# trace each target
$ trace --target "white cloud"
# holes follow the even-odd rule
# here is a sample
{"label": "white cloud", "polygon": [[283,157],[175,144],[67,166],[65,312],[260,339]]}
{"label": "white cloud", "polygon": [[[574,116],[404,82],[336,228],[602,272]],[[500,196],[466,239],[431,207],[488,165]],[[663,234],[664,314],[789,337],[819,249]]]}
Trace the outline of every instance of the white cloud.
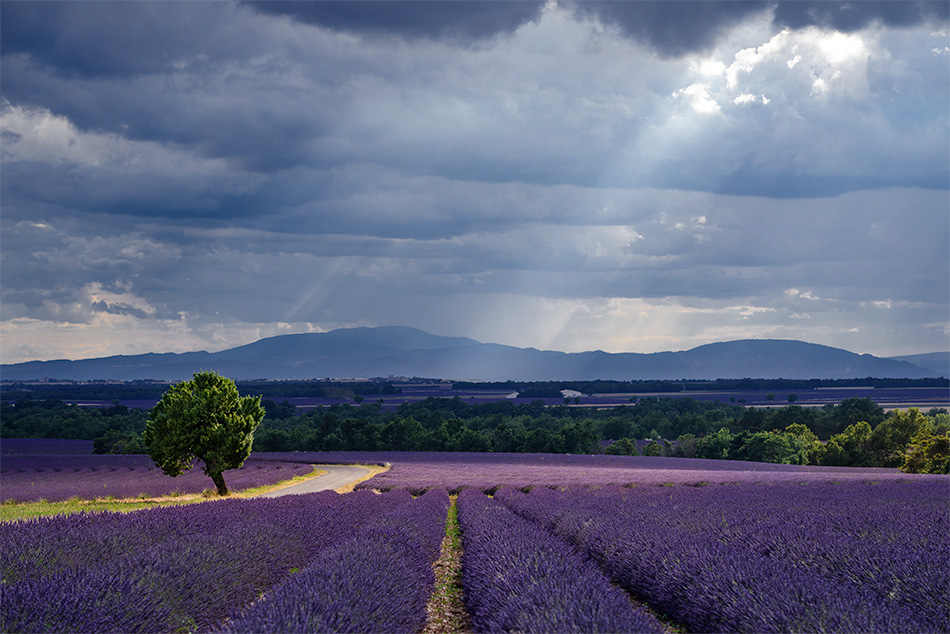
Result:
{"label": "white cloud", "polygon": [[9,136],[3,146],[3,163],[9,164],[27,161],[51,164],[68,164],[84,168],[102,168],[107,166],[136,172],[142,169],[176,172],[180,174],[197,173],[207,177],[224,176],[233,169],[222,159],[198,159],[192,151],[156,143],[130,140],[113,133],[81,131],[66,117],[54,114],[45,108],[14,105],[5,100],[0,107],[0,125]]}
{"label": "white cloud", "polygon": [[721,108],[717,102],[710,96],[708,84],[696,82],[683,89],[675,91],[672,96],[677,98],[681,97],[685,99],[696,112],[703,114],[711,114],[720,112]]}
{"label": "white cloud", "polygon": [[741,105],[755,103],[760,103],[766,106],[770,101],[764,94],[757,96],[750,93],[744,93],[737,96],[733,101],[734,104]]}
{"label": "white cloud", "polygon": [[[793,31],[788,28],[773,35],[763,44],[741,48],[730,59],[705,58],[690,61],[691,73],[702,76],[702,83],[697,84],[705,90],[704,99],[721,103],[727,100],[738,105],[756,102],[765,104],[769,102],[767,92],[779,95],[793,105],[806,94],[815,97],[831,94],[853,98],[863,98],[869,95],[869,62],[875,54],[886,57],[888,52],[880,49],[873,30],[847,34],[812,27]],[[807,85],[808,93],[801,92]]]}
{"label": "white cloud", "polygon": [[784,291],[786,297],[793,298],[799,298],[807,300],[816,301],[821,301],[821,298],[815,296],[811,291],[807,290],[802,291],[802,290],[795,288],[791,288]]}
{"label": "white cloud", "polygon": [[744,48],[735,54],[734,59],[727,67],[724,63],[727,86],[734,89],[738,85],[740,73],[747,74],[752,72],[759,63],[766,59],[774,56],[786,48],[791,32],[790,30],[786,29],[772,37],[769,41],[757,47]]}
{"label": "white cloud", "polygon": [[836,32],[829,34],[816,35],[815,39],[820,51],[830,64],[841,65],[856,61],[860,63],[866,61],[870,55],[870,51],[861,34],[856,33],[848,34]]}

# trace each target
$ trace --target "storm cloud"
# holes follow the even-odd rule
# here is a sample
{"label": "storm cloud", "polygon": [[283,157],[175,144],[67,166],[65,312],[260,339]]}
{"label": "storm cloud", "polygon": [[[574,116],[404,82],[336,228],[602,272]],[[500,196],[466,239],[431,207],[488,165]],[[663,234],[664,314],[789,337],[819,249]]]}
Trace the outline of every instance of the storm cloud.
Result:
{"label": "storm cloud", "polygon": [[793,338],[879,354],[907,354],[948,348],[950,276],[947,262],[950,74],[946,3],[570,2],[308,2],[218,3],[10,2],[0,4],[2,315],[5,360],[230,347],[267,335],[357,325],[397,324],[488,341],[569,350],[656,351],[745,336]]}
{"label": "storm cloud", "polygon": [[545,2],[533,0],[514,2],[502,0],[462,0],[450,2],[433,2],[426,0],[406,0],[398,2],[365,0],[356,2],[301,2],[276,0],[246,3],[262,13],[288,16],[305,23],[322,26],[330,29],[372,34],[388,34],[410,38],[425,38],[446,40],[456,43],[469,43],[513,33],[524,24],[538,19]]}

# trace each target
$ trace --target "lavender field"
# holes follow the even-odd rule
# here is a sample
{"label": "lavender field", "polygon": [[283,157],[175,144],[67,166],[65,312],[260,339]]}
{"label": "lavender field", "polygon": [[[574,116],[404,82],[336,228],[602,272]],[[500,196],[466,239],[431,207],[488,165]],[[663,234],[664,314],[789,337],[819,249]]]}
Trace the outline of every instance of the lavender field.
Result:
{"label": "lavender field", "polygon": [[597,562],[606,573],[629,592],[693,632],[946,632],[950,627],[950,512],[947,502],[947,482],[930,481],[925,483],[835,484],[828,483],[679,487],[653,487],[558,490],[535,488],[528,493],[503,488],[495,497],[515,514],[542,526]]}
{"label": "lavender field", "polygon": [[446,488],[452,494],[468,487],[490,492],[500,487],[553,486],[647,485],[725,483],[757,483],[835,481],[949,481],[946,475],[908,474],[895,469],[875,468],[851,468],[670,457],[562,454],[440,452],[292,452],[255,454],[260,458],[325,464],[334,463],[391,464],[388,471],[360,484],[357,488],[385,490],[404,488],[418,494],[432,487]]}
{"label": "lavender field", "polygon": [[[290,452],[286,453],[253,453],[241,468],[225,473],[229,486],[236,491],[273,484],[309,473],[313,464],[390,464],[390,470],[356,486],[362,489],[388,490],[405,489],[416,495],[436,486],[454,494],[467,487],[489,492],[500,487],[602,485],[644,485],[796,481],[874,481],[898,479],[903,481],[938,480],[947,476],[905,474],[893,469],[825,467],[715,460],[637,456],[424,452]],[[147,455],[113,455],[31,454],[7,453],[0,464],[0,501],[60,501],[74,498],[89,499],[104,498],[155,497],[179,493],[200,493],[212,486],[199,466],[173,479],[158,470]],[[11,438],[3,443],[16,447]]]}
{"label": "lavender field", "polygon": [[[148,455],[87,455],[50,454],[46,455],[4,455],[0,464],[0,502],[25,502],[43,500],[53,502],[76,498],[85,499],[108,498],[156,497],[174,494],[197,494],[213,486],[200,467],[196,467],[173,479],[158,469]],[[226,476],[229,487],[236,491],[274,484],[312,472],[313,468],[308,464],[250,457],[240,469],[227,472]]]}
{"label": "lavender field", "polygon": [[[903,474],[895,470],[826,468],[653,457],[498,454],[256,454],[247,464],[309,467],[311,463],[389,463],[392,468],[346,496],[328,492],[269,499],[226,500],[122,514],[98,512],[0,524],[0,618],[5,632],[423,632],[450,504],[457,504],[461,543],[460,595],[473,632],[934,632],[950,632],[950,477]],[[82,471],[61,470],[55,479],[66,496],[89,484]],[[118,463],[135,457],[84,456]]]}
{"label": "lavender field", "polygon": [[[126,514],[100,513],[0,524],[0,581],[3,585],[0,609],[4,632],[147,632],[208,631],[250,606],[262,593],[289,579],[295,572],[320,563],[327,552],[350,552],[342,546],[350,539],[369,541],[389,525],[416,525],[420,514],[399,514],[404,507],[425,508],[431,517],[430,506],[402,491],[379,496],[365,491],[343,496],[328,492],[271,499],[227,500],[190,506],[158,508]],[[381,550],[398,537],[383,535]]]}

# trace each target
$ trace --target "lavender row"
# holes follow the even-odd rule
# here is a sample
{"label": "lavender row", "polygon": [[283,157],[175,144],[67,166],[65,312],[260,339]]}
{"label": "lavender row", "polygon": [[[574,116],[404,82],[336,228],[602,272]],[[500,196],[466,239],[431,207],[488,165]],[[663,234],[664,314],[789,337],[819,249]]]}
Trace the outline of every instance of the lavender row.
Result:
{"label": "lavender row", "polygon": [[5,632],[162,632],[211,626],[285,578],[292,569],[305,567],[317,554],[341,542],[352,528],[408,503],[412,497],[404,491],[380,496],[361,492],[343,497],[329,492],[269,499],[230,500],[183,507],[155,509],[129,514],[97,513],[1,525],[4,594],[0,598],[0,614]]}
{"label": "lavender row", "polygon": [[576,551],[567,543],[534,524],[515,515],[500,503],[473,489],[461,491],[458,499],[459,521],[463,540],[462,577],[466,604],[471,615],[474,632],[538,632],[637,632],[660,633],[666,630],[657,619],[641,609],[635,608],[628,595],[612,585],[596,564]]}
{"label": "lavender row", "polygon": [[[0,500],[33,501],[37,500],[60,501],[76,497],[87,499],[107,497],[124,498],[140,496],[160,496],[176,493],[199,493],[214,486],[200,468],[194,468],[175,478],[170,478],[152,464],[148,456],[128,455],[118,456],[5,456],[3,460],[2,485]],[[248,459],[241,468],[226,472],[226,480],[232,490],[241,490],[273,484],[312,472],[310,464],[270,460]]]}
{"label": "lavender row", "polygon": [[947,632],[948,583],[947,491],[944,483],[845,485],[815,484],[806,485],[613,488],[593,492],[534,489],[529,495],[505,488],[496,495],[511,509],[571,541],[600,562],[605,571],[628,590],[691,630],[709,632]]}
{"label": "lavender row", "polygon": [[94,566],[131,553],[196,536],[214,536],[226,533],[235,525],[259,525],[267,528],[277,539],[291,541],[288,552],[303,552],[317,544],[340,522],[362,520],[385,500],[391,503],[398,498],[394,496],[381,497],[362,491],[357,497],[345,498],[329,492],[319,494],[271,499],[240,500],[232,499],[197,505],[148,509],[129,514],[108,512],[79,513],[75,515],[34,518],[14,523],[0,523],[0,583],[11,584],[23,579],[36,578],[67,569]]}
{"label": "lavender row", "polygon": [[277,587],[260,601],[230,620],[218,631],[230,634],[256,634],[263,632],[378,632],[411,634],[420,630],[425,623],[427,602],[434,585],[433,563],[438,558],[450,498],[444,490],[432,490],[421,497],[378,519],[349,539],[323,552],[307,567]]}

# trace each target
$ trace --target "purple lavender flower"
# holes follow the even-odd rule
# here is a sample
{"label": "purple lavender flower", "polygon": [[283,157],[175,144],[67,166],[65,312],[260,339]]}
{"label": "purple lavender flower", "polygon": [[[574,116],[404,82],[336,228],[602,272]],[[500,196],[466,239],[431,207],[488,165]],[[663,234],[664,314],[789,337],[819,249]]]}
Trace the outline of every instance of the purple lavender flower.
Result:
{"label": "purple lavender flower", "polygon": [[449,501],[445,490],[433,490],[416,500],[380,517],[345,541],[321,553],[311,564],[223,626],[221,631],[236,634],[255,634],[261,632],[381,632],[410,634],[420,630],[426,619],[425,607],[434,585],[433,564],[439,553]]}
{"label": "purple lavender flower", "polygon": [[463,542],[462,575],[466,603],[472,615],[474,631],[479,632],[645,632],[658,633],[666,630],[657,619],[641,609],[637,609],[623,591],[611,585],[610,581],[593,562],[576,551],[567,543],[536,525],[513,514],[499,502],[488,498],[480,492],[470,489],[458,495],[459,519]]}
{"label": "purple lavender flower", "polygon": [[412,497],[404,491],[381,495],[363,492],[342,496],[329,492],[269,499],[227,500],[183,507],[158,508],[129,514],[100,513],[0,524],[0,580],[3,590],[0,611],[4,632],[82,631],[107,632],[157,632],[210,627],[286,578],[294,568],[303,568],[322,553],[345,540],[351,530],[410,503]]}
{"label": "purple lavender flower", "polygon": [[692,630],[708,632],[754,631],[917,632],[946,631],[950,571],[946,528],[950,523],[945,483],[871,484],[748,485],[696,487],[609,487],[594,491],[534,489],[528,494],[504,488],[495,496],[518,514],[568,539],[599,562],[603,569],[633,594]]}

